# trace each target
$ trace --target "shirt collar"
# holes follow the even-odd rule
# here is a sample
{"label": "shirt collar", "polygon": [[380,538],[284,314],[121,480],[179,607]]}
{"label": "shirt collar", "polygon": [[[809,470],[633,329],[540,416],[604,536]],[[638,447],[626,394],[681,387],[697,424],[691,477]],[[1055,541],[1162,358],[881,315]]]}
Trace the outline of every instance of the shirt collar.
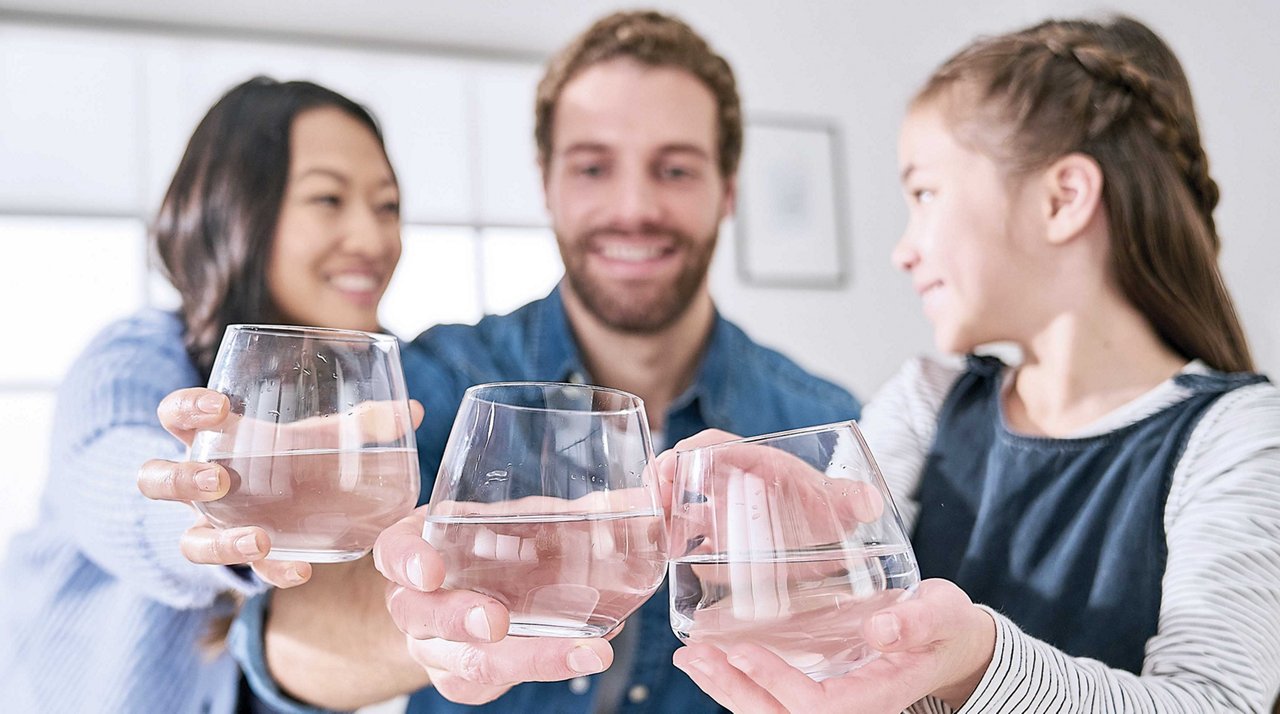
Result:
{"label": "shirt collar", "polygon": [[540,378],[558,381],[574,381],[575,376],[585,379],[586,374],[576,340],[571,329],[565,312],[559,283],[547,297],[535,303],[532,325],[533,335],[531,342],[533,347],[532,362],[533,370]]}
{"label": "shirt collar", "polygon": [[[668,411],[668,415],[692,406],[698,408],[703,424],[728,424],[727,417],[730,413],[731,385],[735,384],[733,354],[745,352],[744,335],[715,310],[711,334],[692,385],[673,401]],[[576,339],[568,322],[559,284],[548,296],[535,304],[533,327],[534,336],[532,361],[536,373],[550,379],[563,381],[590,380],[582,361]]]}

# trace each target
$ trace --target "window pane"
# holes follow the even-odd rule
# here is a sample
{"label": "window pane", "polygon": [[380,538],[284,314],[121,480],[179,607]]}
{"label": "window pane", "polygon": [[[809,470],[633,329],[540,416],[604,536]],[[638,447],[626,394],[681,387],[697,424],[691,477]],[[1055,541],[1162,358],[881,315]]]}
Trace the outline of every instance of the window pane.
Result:
{"label": "window pane", "polygon": [[0,382],[56,382],[93,335],[114,319],[127,315],[142,306],[145,282],[145,229],[141,220],[0,217],[0,243],[8,257],[0,262],[0,303],[11,307],[6,310],[6,333],[21,338],[8,344],[5,359],[0,360]]}
{"label": "window pane", "polygon": [[19,211],[67,210],[116,212],[140,209],[142,153],[138,108],[142,94],[140,78],[141,54],[133,48],[140,40],[126,35],[37,28],[16,25],[0,27],[0,168],[0,206]]}
{"label": "window pane", "polygon": [[265,74],[278,80],[309,79],[312,73],[312,52],[301,46],[225,40],[162,38],[148,45],[145,56],[145,75],[147,83],[147,102],[146,106],[148,165],[147,209],[152,210],[158,207],[196,125],[212,105],[230,88],[258,74]]}
{"label": "window pane", "polygon": [[506,313],[532,300],[543,297],[555,286],[563,274],[563,266],[554,235],[549,229],[487,229],[482,234],[484,260],[485,312],[491,314]]}
{"label": "window pane", "polygon": [[401,190],[402,214],[407,221],[422,223],[439,222],[457,223],[469,220],[474,214],[471,172],[476,161],[469,155],[467,95],[468,66],[463,61],[406,55],[348,51],[317,52],[314,76],[323,84],[364,104],[378,117]]}
{"label": "window pane", "polygon": [[536,160],[536,148],[533,140],[535,92],[542,70],[538,66],[504,65],[479,65],[475,84],[480,177],[481,181],[481,221],[487,223],[545,224],[546,220],[540,180]]}
{"label": "window pane", "polygon": [[403,230],[403,253],[395,274],[380,307],[381,321],[388,330],[406,339],[411,339],[431,325],[443,323],[472,323],[482,316],[479,299],[474,232],[469,228],[448,228],[421,226],[406,226]]}
{"label": "window pane", "polygon": [[53,391],[0,391],[0,453],[5,454],[5,479],[4,498],[0,498],[0,559],[4,558],[11,536],[33,525],[36,519],[39,497],[46,479],[48,463],[48,448],[55,398]]}

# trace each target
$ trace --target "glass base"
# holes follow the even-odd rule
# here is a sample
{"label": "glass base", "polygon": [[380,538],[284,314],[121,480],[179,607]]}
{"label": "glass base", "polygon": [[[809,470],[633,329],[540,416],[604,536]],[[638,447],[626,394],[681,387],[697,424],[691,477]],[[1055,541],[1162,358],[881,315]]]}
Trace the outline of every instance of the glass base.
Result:
{"label": "glass base", "polygon": [[266,556],[267,560],[296,561],[301,561],[313,563],[329,563],[346,562],[356,560],[371,552],[367,549],[358,551],[332,550],[309,550],[272,548]]}
{"label": "glass base", "polygon": [[574,638],[591,638],[602,637],[617,628],[617,624],[597,623],[587,623],[566,618],[542,617],[535,619],[522,619],[513,615],[508,632],[508,636],[543,637]]}

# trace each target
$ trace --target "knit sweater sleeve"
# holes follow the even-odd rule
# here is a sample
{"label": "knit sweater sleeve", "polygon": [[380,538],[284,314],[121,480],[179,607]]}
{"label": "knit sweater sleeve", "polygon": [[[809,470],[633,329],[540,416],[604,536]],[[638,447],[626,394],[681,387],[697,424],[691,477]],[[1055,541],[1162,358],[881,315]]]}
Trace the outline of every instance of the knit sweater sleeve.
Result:
{"label": "knit sweater sleeve", "polygon": [[51,442],[50,470],[44,506],[69,533],[82,554],[102,569],[158,601],[175,608],[208,607],[221,591],[259,592],[263,587],[260,581],[223,566],[196,565],[186,560],[179,551],[179,538],[195,519],[195,512],[185,504],[149,500],[140,493],[135,482],[141,465],[151,458],[183,459],[186,449],[160,426],[155,408],[170,391],[200,384],[198,375],[182,347],[180,324],[174,316],[156,311],[146,311],[106,328],[74,363],[60,387]]}

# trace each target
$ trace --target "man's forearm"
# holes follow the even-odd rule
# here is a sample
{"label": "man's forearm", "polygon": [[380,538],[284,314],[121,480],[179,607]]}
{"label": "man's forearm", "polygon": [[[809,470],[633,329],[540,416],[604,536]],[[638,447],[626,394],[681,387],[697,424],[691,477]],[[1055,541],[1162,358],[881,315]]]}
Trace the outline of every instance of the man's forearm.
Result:
{"label": "man's forearm", "polygon": [[418,690],[429,683],[426,671],[409,656],[404,635],[395,626],[384,606],[386,582],[373,566],[371,556],[351,563],[315,567],[311,581],[300,587],[275,591],[267,618],[264,639],[266,663],[280,689],[301,702],[332,709],[349,710]]}

